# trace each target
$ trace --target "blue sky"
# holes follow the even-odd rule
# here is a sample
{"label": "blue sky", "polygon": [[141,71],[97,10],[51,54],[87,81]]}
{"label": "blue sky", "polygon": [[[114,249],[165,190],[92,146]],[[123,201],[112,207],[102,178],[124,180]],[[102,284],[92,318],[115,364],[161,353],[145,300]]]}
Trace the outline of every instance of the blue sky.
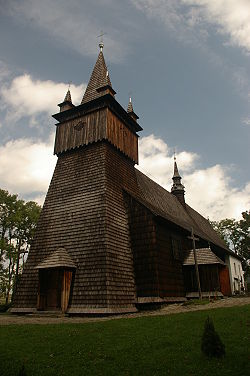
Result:
{"label": "blue sky", "polygon": [[187,202],[204,215],[213,219],[240,216],[241,211],[250,208],[249,144],[250,136],[250,0],[116,0],[85,1],[77,0],[65,1],[9,0],[0,2],[0,166],[1,187],[28,199],[36,199],[42,203],[56,162],[53,153],[54,121],[50,115],[58,111],[57,104],[64,98],[67,88],[67,83],[71,81],[72,98],[75,105],[79,104],[98,54],[98,34],[104,30],[104,54],[117,100],[126,108],[131,91],[135,111],[143,130],[140,141],[140,169],[170,190],[173,165],[173,153],[175,148],[179,168],[185,185]]}

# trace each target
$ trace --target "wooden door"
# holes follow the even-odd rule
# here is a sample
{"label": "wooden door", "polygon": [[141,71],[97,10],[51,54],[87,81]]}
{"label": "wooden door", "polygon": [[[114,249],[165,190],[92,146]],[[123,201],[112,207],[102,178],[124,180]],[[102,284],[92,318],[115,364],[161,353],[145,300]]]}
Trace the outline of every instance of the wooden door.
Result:
{"label": "wooden door", "polygon": [[232,295],[230,282],[229,271],[227,266],[223,266],[225,267],[221,267],[219,273],[220,281],[221,291],[223,295],[228,296]]}
{"label": "wooden door", "polygon": [[38,303],[38,310],[61,310],[61,297],[63,270],[56,268],[50,268],[46,269],[41,269],[39,272],[39,282]]}
{"label": "wooden door", "polygon": [[70,294],[71,283],[72,279],[72,271],[70,270],[64,270],[62,282],[61,297],[61,308],[63,313],[65,313],[68,307],[69,298]]}

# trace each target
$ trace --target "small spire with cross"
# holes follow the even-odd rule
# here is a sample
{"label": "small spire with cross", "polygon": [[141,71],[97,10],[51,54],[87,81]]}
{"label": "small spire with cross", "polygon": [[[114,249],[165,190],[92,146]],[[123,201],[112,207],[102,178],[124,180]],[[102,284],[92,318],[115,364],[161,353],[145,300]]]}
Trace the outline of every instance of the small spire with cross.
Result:
{"label": "small spire with cross", "polygon": [[101,52],[102,52],[104,45],[103,40],[103,36],[107,34],[101,30],[100,36],[99,34],[97,37],[98,38],[100,38],[99,47]]}
{"label": "small spire with cross", "polygon": [[132,113],[133,112],[132,97],[132,91],[130,90],[128,94],[129,94],[129,101],[127,111],[128,113]]}
{"label": "small spire with cross", "polygon": [[136,123],[139,118],[135,113],[133,108],[132,99],[132,91],[129,91],[129,101],[127,109],[127,113],[133,118],[134,121],[135,119]]}
{"label": "small spire with cross", "polygon": [[184,207],[185,209],[185,200],[184,196],[185,192],[184,187],[181,182],[181,177],[178,170],[176,158],[176,152],[174,148],[174,174],[172,178],[173,182],[173,184],[171,188],[171,193],[175,195],[180,202]]}
{"label": "small spire with cross", "polygon": [[64,99],[62,103],[58,104],[58,105],[60,108],[60,112],[62,112],[70,109],[74,107],[73,103],[72,102],[70,88],[70,86],[72,82],[71,80],[69,83],[68,81],[68,89]]}

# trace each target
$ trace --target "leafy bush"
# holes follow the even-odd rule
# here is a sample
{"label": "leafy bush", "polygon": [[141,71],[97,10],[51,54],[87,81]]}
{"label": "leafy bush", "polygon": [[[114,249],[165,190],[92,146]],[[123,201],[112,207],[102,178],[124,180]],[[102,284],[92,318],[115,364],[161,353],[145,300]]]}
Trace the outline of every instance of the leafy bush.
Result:
{"label": "leafy bush", "polygon": [[0,304],[0,313],[4,313],[5,312],[10,308],[11,304],[9,303],[7,304]]}

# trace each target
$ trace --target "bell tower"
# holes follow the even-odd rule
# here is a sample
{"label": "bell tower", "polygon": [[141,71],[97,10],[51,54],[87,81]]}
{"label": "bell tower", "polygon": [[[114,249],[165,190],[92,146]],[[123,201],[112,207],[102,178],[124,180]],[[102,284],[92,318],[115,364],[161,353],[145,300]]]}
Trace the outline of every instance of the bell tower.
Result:
{"label": "bell tower", "polygon": [[53,116],[58,122],[56,131],[56,135],[54,153],[58,155],[66,151],[71,150],[96,142],[105,140],[111,144],[134,162],[138,164],[138,137],[137,132],[142,130],[137,121],[138,117],[133,110],[126,112],[123,108],[115,99],[116,92],[113,89],[104,58],[103,51],[103,43],[99,43],[100,51],[80,106],[74,106],[71,101],[70,93],[68,92],[63,103],[59,104],[61,111]]}
{"label": "bell tower", "polygon": [[124,190],[137,193],[139,189],[134,166],[138,161],[138,132],[142,130],[138,123],[131,102],[127,111],[117,102],[103,55],[103,43],[99,43],[100,51],[81,103],[78,107],[72,103],[70,90],[69,89],[63,102],[59,104],[60,112],[52,116],[57,120],[54,152],[58,158],[39,221],[35,236],[15,298],[12,312],[32,312],[38,309],[45,311],[54,307],[70,314],[98,314],[132,312],[136,311],[136,297],[134,271],[128,220],[124,197]]}

